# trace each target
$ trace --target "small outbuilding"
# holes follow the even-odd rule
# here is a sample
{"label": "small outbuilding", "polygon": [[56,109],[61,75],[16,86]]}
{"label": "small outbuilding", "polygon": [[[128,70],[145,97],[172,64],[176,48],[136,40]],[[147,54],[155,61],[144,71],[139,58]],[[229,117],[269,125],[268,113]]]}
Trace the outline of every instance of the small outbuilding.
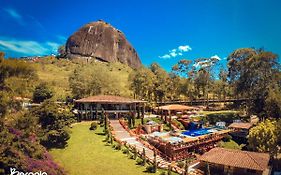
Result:
{"label": "small outbuilding", "polygon": [[231,131],[230,133],[231,135],[232,136],[239,139],[244,142],[246,142],[246,138],[249,133],[249,130],[253,127],[253,123],[245,122],[236,122],[231,124],[227,127],[232,130]]}

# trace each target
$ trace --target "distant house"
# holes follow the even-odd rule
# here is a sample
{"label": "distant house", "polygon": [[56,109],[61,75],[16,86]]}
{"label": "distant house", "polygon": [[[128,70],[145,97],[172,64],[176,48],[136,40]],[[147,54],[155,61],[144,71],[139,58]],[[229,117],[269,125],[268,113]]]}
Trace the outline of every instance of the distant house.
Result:
{"label": "distant house", "polygon": [[74,101],[75,105],[76,111],[75,111],[81,120],[88,120],[97,119],[100,114],[104,113],[105,115],[109,115],[118,118],[120,115],[125,114],[133,113],[139,115],[144,115],[144,105],[145,101],[141,100],[132,99],[124,97],[119,96],[105,95],[96,95],[98,96],[93,96],[84,98],[77,100]]}
{"label": "distant house", "polygon": [[211,174],[211,175],[215,174],[240,175],[270,175],[270,168],[269,163],[270,157],[268,153],[261,153],[245,151],[231,149],[219,148],[214,148],[208,152],[204,154],[199,158],[200,162],[199,168],[207,174]]}
{"label": "distant house", "polygon": [[231,124],[227,127],[233,131],[229,133],[234,137],[238,137],[236,138],[244,139],[244,141],[249,133],[250,128],[254,127],[253,126],[253,123],[243,122],[236,122]]}
{"label": "distant house", "polygon": [[13,96],[13,100],[17,102],[19,102],[20,106],[24,109],[27,109],[29,106],[31,102],[31,99],[22,97],[15,96],[14,98]]}

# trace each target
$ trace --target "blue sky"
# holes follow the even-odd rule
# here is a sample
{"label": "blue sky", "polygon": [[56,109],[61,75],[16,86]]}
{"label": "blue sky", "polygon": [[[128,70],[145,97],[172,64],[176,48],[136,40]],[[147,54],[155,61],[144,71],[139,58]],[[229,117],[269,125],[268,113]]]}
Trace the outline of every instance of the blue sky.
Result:
{"label": "blue sky", "polygon": [[86,23],[102,19],[124,32],[127,38],[137,51],[141,59],[143,64],[148,65],[153,62],[157,62],[167,70],[179,60],[184,58],[191,59],[216,56],[220,58],[222,64],[225,64],[225,58],[234,50],[238,48],[249,47],[262,47],[281,56],[281,1],[277,0],[160,0],[124,1],[120,0],[116,1],[110,0],[105,1],[85,0],[76,1],[50,0],[46,1],[30,0],[0,0],[1,5],[0,10],[0,50],[5,51],[7,56],[14,57],[33,55],[42,55],[49,54],[55,51],[58,46],[65,43],[66,39],[74,32]]}

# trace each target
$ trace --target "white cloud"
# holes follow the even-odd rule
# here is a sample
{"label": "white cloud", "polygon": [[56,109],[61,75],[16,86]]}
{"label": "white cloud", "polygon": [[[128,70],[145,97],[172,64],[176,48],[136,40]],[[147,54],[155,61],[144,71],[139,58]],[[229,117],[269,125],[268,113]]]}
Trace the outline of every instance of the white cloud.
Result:
{"label": "white cloud", "polygon": [[178,49],[180,52],[187,52],[192,50],[192,48],[188,45],[182,45],[184,46],[179,46]]}
{"label": "white cloud", "polygon": [[19,24],[24,25],[24,21],[23,20],[22,15],[21,15],[14,9],[10,8],[7,8],[3,10],[8,13],[9,16],[16,20]]}
{"label": "white cloud", "polygon": [[42,55],[47,55],[52,53],[56,53],[59,44],[54,42],[48,42],[40,43],[36,41],[23,40],[11,39],[4,38],[0,38],[0,46],[3,50],[8,51],[24,54],[23,56]]}
{"label": "white cloud", "polygon": [[177,56],[177,52],[176,54],[177,50],[175,49],[171,49],[173,50],[169,51],[169,55],[172,57],[176,57]]}
{"label": "white cloud", "polygon": [[214,55],[210,57],[213,58],[214,58],[218,60],[222,60],[221,59],[218,55]]}
{"label": "white cloud", "polygon": [[172,57],[168,54],[166,54],[162,56],[159,56],[159,58],[166,59],[168,59]]}
{"label": "white cloud", "polygon": [[170,56],[175,57],[177,56],[177,53],[173,52],[172,53],[171,51]]}
{"label": "white cloud", "polygon": [[209,65],[209,61],[205,60],[206,61],[200,61],[193,64],[194,67],[199,68],[203,68]]}
{"label": "white cloud", "polygon": [[179,56],[182,56],[183,54],[183,52],[187,52],[192,50],[192,48],[188,45],[184,45],[182,46],[178,46],[177,49],[173,49],[169,51],[169,53],[162,56],[159,56],[159,58],[167,59],[172,58]]}
{"label": "white cloud", "polygon": [[46,44],[52,48],[52,52],[55,53],[53,52],[57,52],[58,48],[59,48],[60,44],[53,42],[47,42]]}
{"label": "white cloud", "polygon": [[173,49],[169,52],[176,52],[177,50],[178,49]]}

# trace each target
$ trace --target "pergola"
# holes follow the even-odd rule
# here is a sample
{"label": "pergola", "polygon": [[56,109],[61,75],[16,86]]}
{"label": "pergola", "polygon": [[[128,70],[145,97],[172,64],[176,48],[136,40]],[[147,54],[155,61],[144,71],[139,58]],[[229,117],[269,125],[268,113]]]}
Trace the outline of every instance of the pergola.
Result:
{"label": "pergola", "polygon": [[159,106],[159,109],[166,111],[175,111],[179,112],[191,110],[198,109],[195,107],[189,106],[176,104],[172,104],[172,105]]}
{"label": "pergola", "polygon": [[80,119],[87,119],[89,120],[98,118],[98,115],[104,113],[105,115],[112,114],[117,118],[118,118],[120,114],[124,114],[125,113],[134,115],[137,113],[138,117],[140,117],[140,115],[144,116],[144,104],[146,101],[127,98],[125,97],[109,95],[99,95],[95,96],[92,96],[84,98],[77,100],[75,100],[75,105],[78,112],[78,115]]}
{"label": "pergola", "polygon": [[167,121],[167,115],[169,115],[169,119],[171,120],[171,112],[181,112],[194,110],[198,109],[196,107],[184,105],[174,104],[169,105],[159,106],[158,108],[160,111],[161,117],[162,119],[164,114],[165,118],[165,121]]}

